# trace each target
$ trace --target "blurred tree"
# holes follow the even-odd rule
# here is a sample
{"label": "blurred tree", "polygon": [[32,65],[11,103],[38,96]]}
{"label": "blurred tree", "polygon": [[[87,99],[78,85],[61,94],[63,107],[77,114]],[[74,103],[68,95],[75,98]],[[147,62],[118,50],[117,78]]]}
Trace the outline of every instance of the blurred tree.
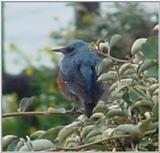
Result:
{"label": "blurred tree", "polygon": [[111,36],[117,33],[123,36],[124,39],[117,44],[112,49],[111,55],[116,56],[114,57],[126,58],[126,53],[127,55],[131,46],[131,45],[135,39],[142,37],[148,37],[150,34],[150,29],[152,29],[158,22],[158,16],[157,12],[150,12],[143,7],[142,7],[140,3],[134,2],[129,3],[123,2],[116,2],[111,5],[112,11],[108,11],[104,12],[100,9],[100,5],[101,6],[99,2],[94,3],[90,2],[86,3],[78,2],[80,3],[74,3],[76,21],[74,23],[74,28],[71,26],[64,31],[66,32],[61,33],[60,31],[56,32],[50,32],[50,36],[54,41],[54,38],[59,39],[59,44],[64,44],[75,38],[79,38],[87,41],[90,42],[98,40],[109,40]]}
{"label": "blurred tree", "polygon": [[85,29],[86,27],[86,25],[90,25],[93,17],[94,17],[95,14],[99,12],[100,4],[101,3],[95,2],[78,2],[74,4],[75,14],[75,24],[77,29]]}

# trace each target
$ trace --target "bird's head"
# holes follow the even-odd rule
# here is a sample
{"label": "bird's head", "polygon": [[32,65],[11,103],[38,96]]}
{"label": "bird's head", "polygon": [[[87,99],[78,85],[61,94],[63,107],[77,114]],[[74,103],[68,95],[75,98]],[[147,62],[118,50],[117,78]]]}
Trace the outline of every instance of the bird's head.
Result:
{"label": "bird's head", "polygon": [[90,45],[86,42],[82,40],[76,39],[72,41],[65,47],[53,49],[52,51],[56,52],[60,52],[64,54],[69,54],[73,52],[79,51],[81,47],[82,47]]}

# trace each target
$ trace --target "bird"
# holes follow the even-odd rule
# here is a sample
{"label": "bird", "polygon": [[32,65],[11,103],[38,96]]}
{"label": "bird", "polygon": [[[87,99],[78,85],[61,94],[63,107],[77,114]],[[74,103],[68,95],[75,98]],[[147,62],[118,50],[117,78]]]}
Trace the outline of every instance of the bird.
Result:
{"label": "bird", "polygon": [[63,58],[60,63],[59,80],[59,86],[63,91],[64,95],[70,99],[71,100],[75,100],[80,101],[84,110],[84,114],[89,118],[92,114],[92,112],[98,101],[104,91],[103,85],[102,82],[98,82],[97,79],[98,77],[96,73],[95,66],[102,61],[102,60],[93,49],[91,49],[90,45],[88,42],[78,39],[74,39],[65,47],[60,48],[52,49],[53,52],[59,52],[63,54]]}

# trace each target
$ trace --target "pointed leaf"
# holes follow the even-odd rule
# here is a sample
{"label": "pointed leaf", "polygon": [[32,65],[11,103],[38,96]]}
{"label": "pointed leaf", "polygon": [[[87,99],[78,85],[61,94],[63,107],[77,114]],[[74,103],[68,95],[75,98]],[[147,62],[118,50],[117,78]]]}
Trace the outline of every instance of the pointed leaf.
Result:
{"label": "pointed leaf", "polygon": [[68,136],[69,136],[76,131],[77,128],[73,126],[66,126],[60,130],[58,134],[58,137],[60,141],[61,142],[65,141]]}
{"label": "pointed leaf", "polygon": [[86,137],[86,136],[90,131],[94,129],[95,125],[89,125],[85,127],[84,127],[81,132],[81,136],[82,138]]}
{"label": "pointed leaf", "polygon": [[123,110],[117,109],[112,109],[108,111],[106,115],[108,118],[111,118],[116,116],[127,117],[127,114],[123,112],[121,111]]}
{"label": "pointed leaf", "polygon": [[131,49],[131,54],[133,55],[139,51],[140,51],[142,46],[147,40],[146,38],[140,38],[136,40],[135,41],[132,46]]}
{"label": "pointed leaf", "polygon": [[157,63],[157,61],[156,60],[146,59],[148,60],[144,60],[142,64],[139,65],[137,69],[137,74],[140,75],[140,73],[141,73],[150,68],[151,67],[155,66]]}
{"label": "pointed leaf", "polygon": [[17,138],[16,140],[12,141],[8,146],[7,151],[15,151],[17,144],[19,141]]}
{"label": "pointed leaf", "polygon": [[140,124],[139,125],[140,130],[143,132],[151,130],[153,130],[153,128],[154,128],[152,119],[148,119],[146,120],[145,120]]}
{"label": "pointed leaf", "polygon": [[43,139],[47,139],[53,142],[54,142],[57,137],[59,132],[63,127],[64,126],[59,126],[52,128],[48,130],[38,138]]}
{"label": "pointed leaf", "polygon": [[108,58],[104,58],[100,64],[98,65],[97,69],[97,73],[98,75],[102,73],[107,72],[112,65],[113,67],[113,60],[112,60]]}
{"label": "pointed leaf", "polygon": [[151,59],[158,59],[158,37],[154,36],[153,36],[151,37],[150,37],[142,47],[141,50],[146,58]]}
{"label": "pointed leaf", "polygon": [[99,76],[97,81],[105,81],[114,80],[118,77],[117,76],[116,72],[111,72],[109,73],[104,73]]}
{"label": "pointed leaf", "polygon": [[62,113],[62,114],[66,112],[65,108],[61,107],[63,108],[56,108],[58,109],[51,107],[49,107],[48,110],[49,113]]}
{"label": "pointed leaf", "polygon": [[11,142],[17,138],[17,136],[13,135],[7,135],[3,137],[2,138],[2,148],[4,148],[8,146]]}
{"label": "pointed leaf", "polygon": [[25,112],[34,102],[34,97],[28,98],[29,97],[25,97],[23,98],[22,98],[19,104],[19,111]]}
{"label": "pointed leaf", "polygon": [[[46,139],[40,139],[38,140],[34,140],[31,142],[33,147],[33,151],[41,151],[49,149],[54,147],[54,144],[50,141]],[[26,144],[22,147],[21,147],[19,151],[31,151],[29,147],[28,149],[28,146]]]}
{"label": "pointed leaf", "polygon": [[43,130],[40,130],[36,131],[30,135],[30,137],[32,140],[40,138],[44,133],[45,133],[47,132]]}
{"label": "pointed leaf", "polygon": [[127,133],[133,136],[138,136],[142,134],[142,133],[139,128],[138,126],[130,124],[121,124],[123,125],[118,125],[120,126],[116,127],[114,131],[121,131],[125,133]]}
{"label": "pointed leaf", "polygon": [[110,47],[112,47],[118,42],[122,39],[122,36],[118,34],[116,34],[112,36],[110,42]]}
{"label": "pointed leaf", "polygon": [[91,119],[92,120],[96,120],[104,118],[104,114],[100,112],[92,114]]}

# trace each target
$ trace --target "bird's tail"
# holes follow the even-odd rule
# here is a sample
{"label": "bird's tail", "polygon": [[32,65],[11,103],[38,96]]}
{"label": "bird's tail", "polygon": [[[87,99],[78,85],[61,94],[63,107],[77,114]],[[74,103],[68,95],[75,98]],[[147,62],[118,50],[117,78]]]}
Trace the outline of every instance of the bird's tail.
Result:
{"label": "bird's tail", "polygon": [[87,117],[90,117],[92,114],[93,109],[95,106],[95,104],[93,103],[89,103],[86,101],[85,100],[83,104],[84,106],[84,112]]}

